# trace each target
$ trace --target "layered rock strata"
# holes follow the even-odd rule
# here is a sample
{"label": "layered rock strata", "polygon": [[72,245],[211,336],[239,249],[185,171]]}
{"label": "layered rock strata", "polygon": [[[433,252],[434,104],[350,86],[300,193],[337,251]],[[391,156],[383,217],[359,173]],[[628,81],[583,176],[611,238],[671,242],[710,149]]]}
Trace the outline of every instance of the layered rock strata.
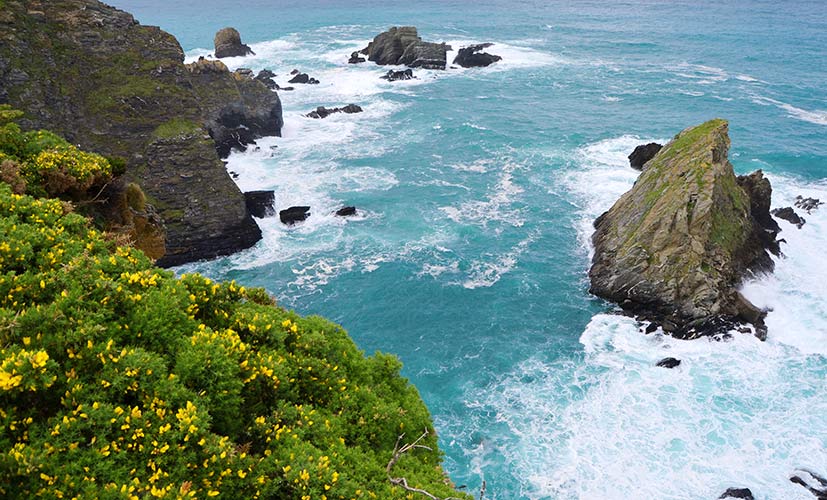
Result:
{"label": "layered rock strata", "polygon": [[753,323],[759,337],[765,336],[764,314],[739,293],[737,287],[745,277],[774,269],[767,249],[777,253],[775,238],[777,227],[769,214],[771,190],[769,183],[760,172],[737,179],[727,158],[730,143],[727,121],[716,119],[681,132],[649,161],[632,189],[623,195],[612,208],[596,220],[593,238],[595,253],[589,274],[592,293],[615,302],[628,312],[656,322],[676,337],[689,338],[721,332],[740,322]]}

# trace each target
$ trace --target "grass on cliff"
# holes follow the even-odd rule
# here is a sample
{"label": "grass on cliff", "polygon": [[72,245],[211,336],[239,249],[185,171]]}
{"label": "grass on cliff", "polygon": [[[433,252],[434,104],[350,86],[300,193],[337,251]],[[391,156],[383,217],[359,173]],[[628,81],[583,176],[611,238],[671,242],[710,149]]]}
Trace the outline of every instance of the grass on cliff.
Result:
{"label": "grass on cliff", "polygon": [[407,433],[411,440],[427,429],[431,433],[422,443],[434,450],[418,449],[399,458],[392,474],[441,497],[459,496],[444,479],[429,414],[416,389],[400,376],[398,358],[380,353],[366,358],[342,328],[319,317],[302,317],[274,305],[263,289],[246,289],[234,283],[218,283],[199,275],[179,276],[155,267],[138,249],[116,246],[64,201],[13,193],[11,185],[0,182],[0,478],[0,497],[91,498],[151,498],[390,499],[412,498],[412,494],[389,482],[386,470],[399,434]]}
{"label": "grass on cliff", "polygon": [[192,121],[179,118],[175,118],[160,125],[154,130],[152,135],[156,139],[168,139],[177,137],[190,135],[203,130],[200,125]]}

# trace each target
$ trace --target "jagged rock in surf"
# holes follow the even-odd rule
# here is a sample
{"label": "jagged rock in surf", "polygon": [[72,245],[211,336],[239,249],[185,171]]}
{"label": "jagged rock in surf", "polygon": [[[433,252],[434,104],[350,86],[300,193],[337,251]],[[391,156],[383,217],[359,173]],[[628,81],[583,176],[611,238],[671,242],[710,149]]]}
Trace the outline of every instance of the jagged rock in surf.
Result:
{"label": "jagged rock in surf", "polygon": [[306,220],[311,215],[309,211],[311,207],[307,206],[293,206],[279,212],[279,215],[281,222],[287,225],[292,225],[298,222]]}
{"label": "jagged rock in surf", "polygon": [[338,209],[335,213],[335,215],[344,217],[356,215],[357,212],[356,207],[352,206],[348,206]]}
{"label": "jagged rock in surf", "polygon": [[805,211],[810,215],[811,211],[817,209],[820,205],[825,204],[818,199],[810,198],[805,198],[800,195],[798,195],[795,202],[795,206]]}
{"label": "jagged rock in surf", "polygon": [[469,46],[459,49],[456,57],[454,58],[453,63],[465,68],[474,67],[486,67],[498,61],[502,60],[501,56],[490,54],[486,52],[481,52],[486,48],[491,47],[493,43],[484,43]]}
{"label": "jagged rock in surf", "polygon": [[357,64],[365,62],[366,60],[365,58],[360,56],[360,51],[356,51],[351,54],[349,61],[348,59],[348,64]]}
{"label": "jagged rock in surf", "polygon": [[827,479],[808,469],[799,469],[795,471],[794,475],[790,477],[790,481],[805,488],[816,497],[817,500],[827,500]]}
{"label": "jagged rock in surf", "polygon": [[593,238],[595,253],[589,274],[592,293],[617,303],[628,313],[659,323],[666,332],[680,338],[692,338],[724,332],[741,322],[752,322],[759,337],[765,337],[764,313],[742,296],[737,288],[743,279],[754,274],[772,271],[774,264],[767,251],[768,232],[756,218],[756,212],[769,206],[770,186],[760,173],[743,182],[752,193],[741,187],[727,158],[730,143],[727,121],[716,119],[681,132],[649,161],[634,186],[617,201],[612,208],[596,220]]}
{"label": "jagged rock in surf", "polygon": [[274,80],[276,74],[269,70],[263,68],[255,77],[255,79],[261,82],[271,90],[277,90],[280,88]]}
{"label": "jagged rock in surf", "polygon": [[288,81],[288,83],[301,84],[319,84],[320,82],[316,79],[311,77],[305,73],[297,73],[293,78]]}
{"label": "jagged rock in surf", "polygon": [[798,229],[801,229],[804,224],[806,223],[806,219],[798,215],[792,207],[785,207],[772,210],[772,215],[778,218],[786,221],[797,226]]}
{"label": "jagged rock in surf", "polygon": [[239,33],[235,28],[227,27],[218,31],[214,37],[215,53],[215,58],[235,57],[255,54],[249,46],[241,42],[241,38]]}
{"label": "jagged rock in surf", "polygon": [[662,147],[660,144],[652,142],[644,145],[638,145],[628,157],[631,167],[637,170],[642,170],[644,165],[658,153]]}

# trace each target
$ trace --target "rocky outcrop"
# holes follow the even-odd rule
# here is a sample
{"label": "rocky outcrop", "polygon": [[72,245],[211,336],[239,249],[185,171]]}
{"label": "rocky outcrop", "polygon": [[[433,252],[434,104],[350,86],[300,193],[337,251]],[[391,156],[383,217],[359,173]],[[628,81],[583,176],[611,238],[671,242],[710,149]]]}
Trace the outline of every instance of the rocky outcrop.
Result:
{"label": "rocky outcrop", "polygon": [[302,84],[319,84],[320,82],[316,79],[311,77],[305,73],[296,73],[287,83]]}
{"label": "rocky outcrop", "polygon": [[281,105],[277,94],[247,75],[229,72],[223,62],[202,60],[185,67],[183,51],[174,37],[158,28],[140,25],[131,15],[95,0],[6,1],[0,12],[0,85],[12,106],[27,112],[23,127],[52,129],[85,149],[126,160],[125,182],[137,183],[146,195],[146,205],[153,208],[162,222],[160,230],[166,237],[161,265],[171,265],[231,253],[250,246],[260,238],[260,231],[247,211],[243,195],[231,179],[219,157],[235,145],[242,145],[261,135],[278,135],[282,126]]}
{"label": "rocky outcrop", "polygon": [[320,119],[326,118],[328,116],[335,113],[342,113],[351,114],[364,112],[360,106],[354,104],[350,104],[346,106],[337,108],[326,108],[322,106],[317,107],[317,109],[307,114],[306,116],[311,118]]}
{"label": "rocky outcrop", "polygon": [[798,229],[801,229],[806,222],[804,218],[799,216],[792,207],[785,207],[772,210],[772,215],[778,218],[789,222],[792,224],[796,225]]}
{"label": "rocky outcrop", "polygon": [[274,79],[277,75],[271,71],[266,69],[262,69],[254,78],[262,83],[271,90],[278,90],[279,88],[278,84],[276,83]]}
{"label": "rocky outcrop", "polygon": [[215,54],[215,58],[235,57],[255,54],[249,46],[241,42],[241,38],[239,32],[234,28],[229,27],[221,29],[217,32],[214,38]]}
{"label": "rocky outcrop", "polygon": [[[422,41],[415,27],[409,26],[405,27],[392,27],[388,31],[378,34],[361,53],[368,55],[368,59],[380,65],[407,65],[411,67],[420,67],[428,69],[445,69],[447,62],[447,52],[451,48],[443,43],[435,43]],[[357,59],[355,53],[351,55],[351,60]]]}
{"label": "rocky outcrop", "polygon": [[773,262],[767,251],[768,232],[761,222],[769,205],[769,184],[760,172],[739,183],[727,158],[730,143],[727,121],[716,119],[681,132],[649,162],[632,189],[623,195],[612,208],[596,220],[593,238],[595,253],[589,274],[592,293],[617,303],[627,312],[658,323],[666,331],[677,337],[690,338],[721,332],[740,322],[752,322],[760,337],[767,333],[763,321],[764,313],[751,304],[736,290],[741,281],[750,274],[772,271]]}
{"label": "rocky outcrop", "polygon": [[491,54],[482,51],[494,44],[490,43],[484,43],[469,46],[459,49],[456,57],[454,58],[453,63],[465,68],[474,67],[486,67],[498,61],[502,60],[501,56]]}
{"label": "rocky outcrop", "polygon": [[780,229],[770,212],[772,192],[771,184],[764,176],[762,170],[758,170],[750,174],[737,177],[738,184],[746,193],[750,202],[750,213],[759,228],[756,232],[763,246],[774,255],[780,255],[780,246],[776,239]]}
{"label": "rocky outcrop", "polygon": [[275,215],[275,210],[274,206],[275,200],[274,191],[270,190],[262,190],[258,191],[254,191],[244,192],[245,201],[248,211],[252,216],[260,218],[269,217]]}
{"label": "rocky outcrop", "polygon": [[306,220],[310,215],[310,206],[293,206],[279,212],[279,215],[281,222],[287,225],[292,225],[298,222]]}
{"label": "rocky outcrop", "polygon": [[645,163],[651,159],[659,152],[662,147],[663,146],[655,142],[637,146],[634,150],[628,157],[631,167],[637,170],[642,170]]}
{"label": "rocky outcrop", "polygon": [[389,70],[386,74],[380,77],[381,78],[390,81],[405,80],[416,79],[411,69],[410,69],[396,71],[394,70]]}

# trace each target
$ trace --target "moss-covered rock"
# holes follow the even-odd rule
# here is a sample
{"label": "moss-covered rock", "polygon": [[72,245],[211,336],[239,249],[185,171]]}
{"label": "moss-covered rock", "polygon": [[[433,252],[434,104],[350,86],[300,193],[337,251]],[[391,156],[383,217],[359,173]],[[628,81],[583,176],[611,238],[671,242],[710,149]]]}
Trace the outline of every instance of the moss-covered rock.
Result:
{"label": "moss-covered rock", "polygon": [[649,162],[632,189],[623,195],[610,210],[596,219],[593,239],[595,250],[590,276],[592,293],[619,303],[624,309],[662,324],[666,330],[683,337],[692,337],[715,332],[740,320],[754,323],[761,336],[765,333],[761,313],[737,292],[737,286],[747,273],[770,271],[774,265],[765,248],[776,239],[757,220],[764,205],[768,211],[771,188],[760,172],[740,181],[748,186],[757,186],[747,192],[740,185],[727,158],[730,143],[727,121],[716,119],[681,132]]}
{"label": "moss-covered rock", "polygon": [[[244,197],[225,170],[217,152],[225,156],[233,145],[241,146],[263,135],[279,135],[282,123],[280,98],[258,81],[231,74],[223,64],[208,71],[196,71],[183,65],[184,52],[174,37],[156,27],[140,25],[131,15],[95,0],[7,1],[0,15],[0,103],[8,102],[27,114],[21,122],[24,128],[53,130],[84,149],[126,159],[125,179],[140,185],[166,225],[165,264],[179,263],[229,253],[250,246],[260,238],[260,232],[245,209]],[[174,191],[158,182],[158,178],[176,179]],[[200,176],[188,176],[191,170],[199,170]],[[171,153],[173,145],[181,146],[179,151]],[[182,199],[191,204],[184,208]]]}

